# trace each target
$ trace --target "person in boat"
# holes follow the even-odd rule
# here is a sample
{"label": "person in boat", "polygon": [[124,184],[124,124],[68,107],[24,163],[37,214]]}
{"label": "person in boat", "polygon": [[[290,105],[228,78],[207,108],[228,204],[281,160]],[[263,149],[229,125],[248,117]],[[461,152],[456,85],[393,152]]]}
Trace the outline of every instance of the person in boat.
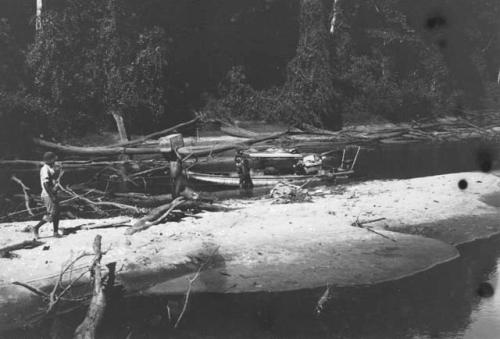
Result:
{"label": "person in boat", "polygon": [[58,233],[59,223],[59,212],[60,212],[58,199],[57,195],[59,170],[56,168],[55,163],[58,157],[52,152],[46,152],[43,157],[44,164],[40,171],[40,181],[42,190],[41,195],[41,199],[46,209],[46,213],[40,222],[33,227],[33,231],[35,239],[39,239],[39,230],[45,223],[52,222],[53,226],[53,236],[58,238],[62,236]]}
{"label": "person in boat", "polygon": [[238,151],[235,157],[235,163],[237,171],[239,178],[239,185],[241,189],[245,189],[246,190],[251,189],[253,188],[253,184],[250,173],[250,165],[249,160],[245,157],[243,155],[242,151]]}

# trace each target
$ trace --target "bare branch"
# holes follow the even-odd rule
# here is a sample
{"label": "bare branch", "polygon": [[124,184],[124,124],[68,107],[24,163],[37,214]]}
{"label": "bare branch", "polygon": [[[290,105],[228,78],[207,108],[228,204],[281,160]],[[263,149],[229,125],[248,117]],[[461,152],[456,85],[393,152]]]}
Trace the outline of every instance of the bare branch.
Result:
{"label": "bare branch", "polygon": [[20,185],[23,191],[24,195],[26,209],[31,216],[34,216],[34,214],[30,206],[30,199],[28,191],[31,189],[25,185],[21,180],[14,175],[10,178],[14,181]]}

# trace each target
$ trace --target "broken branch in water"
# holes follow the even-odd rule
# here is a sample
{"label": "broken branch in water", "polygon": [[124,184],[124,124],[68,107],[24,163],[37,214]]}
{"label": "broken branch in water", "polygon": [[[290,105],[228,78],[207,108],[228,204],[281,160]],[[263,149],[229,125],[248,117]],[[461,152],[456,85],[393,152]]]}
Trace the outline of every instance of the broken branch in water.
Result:
{"label": "broken branch in water", "polygon": [[30,206],[30,199],[28,191],[31,189],[25,185],[21,180],[14,175],[10,178],[14,181],[20,185],[23,191],[24,195],[26,209],[31,216],[34,216],[34,214]]}
{"label": "broken branch in water", "polygon": [[220,246],[216,247],[212,253],[203,264],[201,264],[196,272],[192,277],[188,279],[188,288],[186,292],[183,307],[180,314],[175,323],[174,328],[178,327],[187,309],[192,288],[193,284],[198,278],[201,273],[201,272],[211,261],[220,248]]}
{"label": "broken branch in water", "polygon": [[324,292],[318,301],[315,308],[316,315],[319,316],[324,309],[327,303],[331,297],[330,294],[330,288],[328,283]]}
{"label": "broken branch in water", "polygon": [[357,217],[356,221],[351,224],[351,226],[361,228],[373,233],[391,241],[396,242],[396,240],[383,234],[378,232],[374,230],[370,227],[366,226],[364,226],[365,224],[383,220],[385,220],[385,218],[381,218],[368,221],[361,222],[359,221],[359,217]]}

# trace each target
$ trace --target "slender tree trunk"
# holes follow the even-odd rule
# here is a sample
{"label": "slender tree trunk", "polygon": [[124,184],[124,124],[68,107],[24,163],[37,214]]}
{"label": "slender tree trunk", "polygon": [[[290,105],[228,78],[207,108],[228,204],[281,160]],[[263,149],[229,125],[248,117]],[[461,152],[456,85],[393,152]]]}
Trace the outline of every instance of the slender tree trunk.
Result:
{"label": "slender tree trunk", "polygon": [[37,33],[41,30],[42,26],[41,19],[43,4],[43,0],[36,0],[36,11],[35,28]]}
{"label": "slender tree trunk", "polygon": [[335,130],[342,128],[342,119],[338,107],[338,99],[333,82],[333,76],[329,46],[329,13],[323,0],[300,0],[300,23],[299,38],[296,55],[288,65],[287,88],[292,96],[293,108],[297,111],[296,115],[301,117],[302,122]]}
{"label": "slender tree trunk", "polygon": [[339,16],[340,8],[339,4],[340,0],[334,0],[332,17],[330,25],[330,33],[333,34],[335,33],[335,30],[339,23]]}
{"label": "slender tree trunk", "polygon": [[129,141],[129,139],[124,122],[123,116],[118,112],[114,111],[116,112],[112,112],[112,115],[116,123],[116,124],[120,139],[120,142],[124,142]]}
{"label": "slender tree trunk", "polygon": [[[112,115],[115,120],[120,139],[120,142],[125,142],[129,141],[129,139],[124,122],[123,116],[119,112],[113,111]],[[119,184],[118,189],[120,192],[124,192],[128,191],[129,187],[128,182],[128,171],[126,166],[127,165],[123,164],[118,166],[119,171],[121,176],[121,180]],[[119,160],[124,161],[130,160],[131,158],[128,154],[123,154],[119,156]]]}

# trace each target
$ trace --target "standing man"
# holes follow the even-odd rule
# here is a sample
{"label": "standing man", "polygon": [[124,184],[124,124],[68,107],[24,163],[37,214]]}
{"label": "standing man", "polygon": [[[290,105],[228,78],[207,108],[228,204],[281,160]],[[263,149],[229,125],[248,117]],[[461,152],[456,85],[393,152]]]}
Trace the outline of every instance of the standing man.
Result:
{"label": "standing man", "polygon": [[39,239],[39,230],[41,226],[48,222],[53,222],[53,236],[60,239],[61,235],[58,233],[59,221],[59,205],[57,197],[57,188],[58,172],[55,167],[55,161],[57,160],[57,156],[52,152],[46,152],[43,157],[44,164],[40,171],[40,179],[42,191],[41,196],[42,201],[46,209],[46,214],[43,218],[33,229],[35,238]]}
{"label": "standing man", "polygon": [[237,151],[235,158],[235,163],[239,177],[239,183],[240,189],[246,190],[250,190],[253,188],[253,184],[250,173],[250,164],[248,159],[244,156],[242,151]]}

